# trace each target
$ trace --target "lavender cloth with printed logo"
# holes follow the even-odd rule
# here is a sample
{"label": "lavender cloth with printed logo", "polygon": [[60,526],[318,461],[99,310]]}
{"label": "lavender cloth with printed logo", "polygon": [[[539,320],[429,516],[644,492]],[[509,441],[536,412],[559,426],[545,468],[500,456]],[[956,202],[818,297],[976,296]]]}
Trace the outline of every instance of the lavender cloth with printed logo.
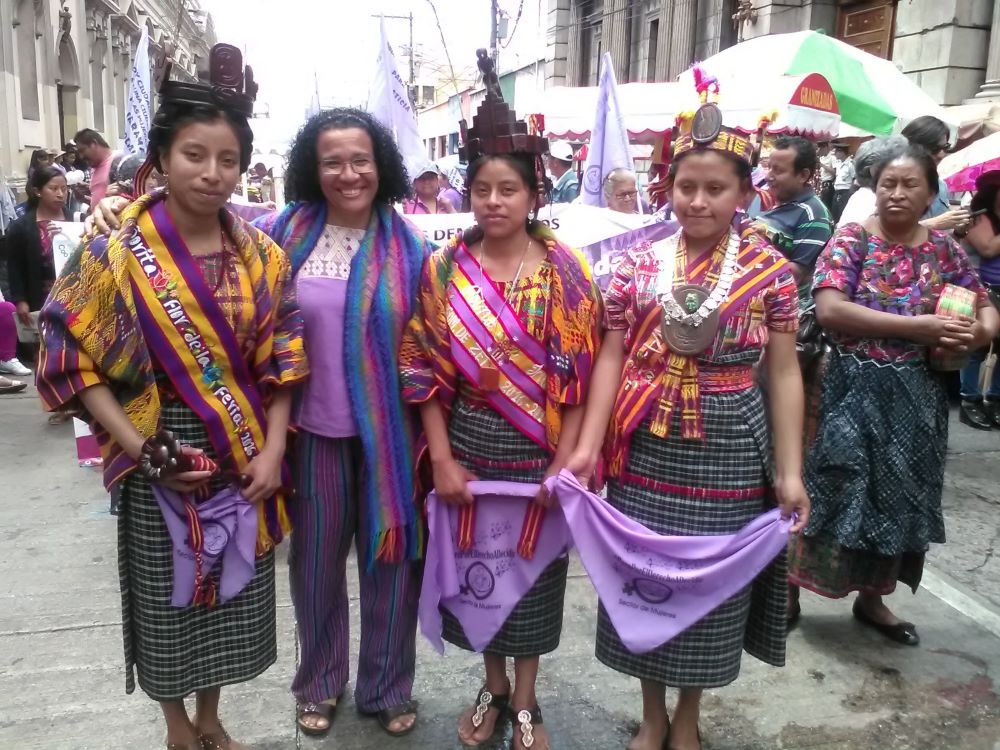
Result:
{"label": "lavender cloth with printed logo", "polygon": [[[222,604],[238,595],[254,577],[258,517],[256,507],[243,498],[239,491],[230,487],[219,492],[203,502],[192,505],[197,514],[203,534],[202,574],[207,577],[221,557],[221,567],[218,586],[218,603]],[[179,493],[153,483],[153,491],[165,521],[173,545],[173,586],[171,604],[175,607],[188,607],[194,598],[197,567],[195,553],[190,545],[188,519],[185,503]]]}
{"label": "lavender cloth with printed logo", "polygon": [[471,646],[479,653],[488,646],[518,603],[532,587],[542,572],[569,547],[570,540],[564,519],[558,508],[551,508],[543,520],[535,553],[531,561],[521,557],[517,551],[526,509],[538,492],[540,485],[498,481],[472,481],[468,485],[476,500],[475,526],[472,549],[466,551],[457,550],[458,506],[445,504],[433,492],[428,496],[427,505],[429,533],[419,609],[420,630],[440,654],[444,652],[440,606],[447,608],[460,622]]}
{"label": "lavender cloth with printed logo", "polygon": [[758,517],[734,535],[710,536],[660,536],[622,514],[601,498],[583,488],[571,474],[565,471],[545,482],[550,491],[555,494],[585,568],[624,646],[635,654],[647,653],[681,633],[749,584],[786,546],[792,521],[781,518],[777,508]]}

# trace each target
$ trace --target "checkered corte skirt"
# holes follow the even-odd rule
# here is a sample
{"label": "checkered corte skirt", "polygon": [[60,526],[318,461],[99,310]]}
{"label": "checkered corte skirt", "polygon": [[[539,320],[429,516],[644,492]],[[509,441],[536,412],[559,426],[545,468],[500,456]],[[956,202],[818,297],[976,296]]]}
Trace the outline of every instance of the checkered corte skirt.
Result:
{"label": "checkered corte skirt", "polygon": [[[619,479],[608,483],[608,500],[612,505],[653,531],[666,535],[722,535],[735,533],[769,507],[770,444],[764,404],[758,388],[737,393],[701,395],[706,441],[683,440],[679,432],[679,415],[675,415],[668,440],[659,438],[648,431],[648,421],[634,432],[626,470]],[[784,664],[787,601],[786,559],[784,553],[751,584],[663,646],[643,654],[633,654],[623,645],[604,608],[599,606],[596,654],[601,662],[622,673],[676,687],[705,688],[725,686],[738,677],[743,650],[776,667]]]}
{"label": "checkered corte skirt", "polygon": [[[548,453],[518,431],[504,418],[488,406],[471,405],[459,399],[452,411],[449,426],[452,451],[456,460],[483,480],[527,482],[540,482],[552,458]],[[536,656],[554,651],[558,647],[561,633],[568,566],[568,557],[564,555],[553,562],[542,572],[534,585],[520,601],[484,652],[509,657],[523,657]],[[466,650],[473,650],[458,620],[442,607],[443,637],[451,643]]]}
{"label": "checkered corte skirt", "polygon": [[[257,560],[255,577],[237,598],[214,608],[199,606],[177,608],[170,605],[173,575],[172,544],[163,518],[148,482],[134,474],[124,479],[118,527],[118,548],[127,692],[134,692],[137,672],[139,685],[153,700],[161,701],[182,698],[197,690],[250,680],[265,671],[276,659],[274,552]],[[214,454],[202,421],[184,404],[173,402],[162,405],[162,426],[176,433],[184,443]]]}

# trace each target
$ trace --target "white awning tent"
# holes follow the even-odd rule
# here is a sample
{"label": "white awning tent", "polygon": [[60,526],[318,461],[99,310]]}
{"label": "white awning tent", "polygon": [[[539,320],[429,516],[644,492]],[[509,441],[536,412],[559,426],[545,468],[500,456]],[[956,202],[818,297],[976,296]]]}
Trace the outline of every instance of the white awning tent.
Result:
{"label": "white awning tent", "polygon": [[[840,116],[836,99],[826,79],[818,73],[804,76],[780,76],[769,79],[755,79],[753,86],[729,87],[719,103],[727,124],[749,133],[757,131],[763,115],[771,119],[767,132],[771,134],[790,133],[825,141],[836,136],[840,127]],[[672,82],[668,83],[630,83],[617,86],[619,103],[630,138],[635,142],[653,143],[657,137],[671,131],[679,114],[694,111],[699,105],[697,94],[689,83]],[[551,139],[574,141],[589,141],[598,94],[598,87],[555,87],[544,92],[544,96],[523,111],[544,115],[546,135]]]}

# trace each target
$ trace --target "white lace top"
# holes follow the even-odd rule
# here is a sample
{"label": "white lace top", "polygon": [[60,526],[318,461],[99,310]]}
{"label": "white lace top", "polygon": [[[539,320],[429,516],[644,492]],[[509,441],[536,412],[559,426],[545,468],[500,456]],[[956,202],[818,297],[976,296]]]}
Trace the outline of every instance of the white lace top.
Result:
{"label": "white lace top", "polygon": [[355,229],[327,224],[315,247],[299,271],[298,277],[308,277],[331,278],[345,281],[349,278],[351,262],[366,232],[366,229]]}

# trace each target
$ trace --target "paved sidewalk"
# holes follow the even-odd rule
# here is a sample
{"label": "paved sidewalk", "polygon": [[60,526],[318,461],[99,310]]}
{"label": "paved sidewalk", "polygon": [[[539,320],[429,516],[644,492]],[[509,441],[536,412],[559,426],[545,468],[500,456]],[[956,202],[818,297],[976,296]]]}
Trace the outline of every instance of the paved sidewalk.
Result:
{"label": "paved sidewalk", "polygon": [[[924,645],[914,649],[893,645],[851,620],[849,601],[831,602],[803,593],[803,623],[790,637],[788,667],[778,670],[745,658],[743,676],[733,685],[705,696],[703,724],[705,747],[712,750],[791,748],[815,749],[1000,750],[1000,700],[994,680],[1000,670],[1000,580],[994,552],[999,526],[1000,433],[973,434],[956,427],[946,500],[951,543],[935,551],[928,585],[960,610],[923,589],[916,598],[902,592],[893,599],[900,613],[918,624]],[[142,695],[124,696],[114,524],[97,473],[74,466],[71,426],[48,427],[31,393],[0,400],[0,541],[0,750],[152,749],[162,747],[163,731],[157,707]],[[295,735],[294,705],[287,690],[297,653],[283,554],[278,566],[279,612],[279,656],[277,664],[255,682],[223,690],[223,716],[231,733],[257,750],[299,748],[372,750],[460,748],[455,736],[456,716],[473,698],[482,678],[479,658],[453,650],[441,659],[420,639],[415,697],[422,703],[419,728],[406,739],[388,739],[371,720],[360,719],[346,700],[327,739],[317,740]],[[641,712],[638,684],[603,667],[593,657],[595,596],[577,563],[570,580],[562,647],[544,660],[539,695],[554,748],[560,750],[624,748]]]}

